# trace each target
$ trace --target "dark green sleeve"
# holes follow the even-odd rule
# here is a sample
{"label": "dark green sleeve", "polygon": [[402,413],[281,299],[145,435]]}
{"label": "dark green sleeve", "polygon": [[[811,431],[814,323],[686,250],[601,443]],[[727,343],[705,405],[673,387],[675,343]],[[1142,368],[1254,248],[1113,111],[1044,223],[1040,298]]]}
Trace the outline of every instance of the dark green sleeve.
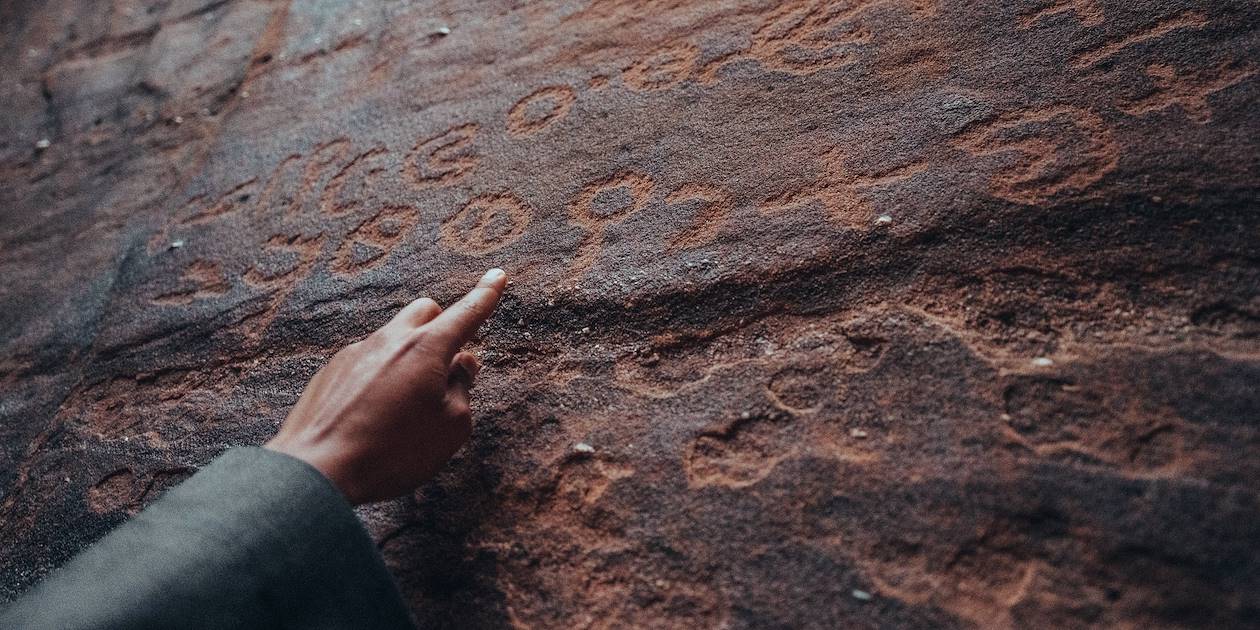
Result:
{"label": "dark green sleeve", "polygon": [[228,452],[51,575],[0,615],[0,628],[58,629],[155,628],[413,628],[410,616],[378,552],[342,494],[321,474],[301,460],[260,448],[238,448]]}

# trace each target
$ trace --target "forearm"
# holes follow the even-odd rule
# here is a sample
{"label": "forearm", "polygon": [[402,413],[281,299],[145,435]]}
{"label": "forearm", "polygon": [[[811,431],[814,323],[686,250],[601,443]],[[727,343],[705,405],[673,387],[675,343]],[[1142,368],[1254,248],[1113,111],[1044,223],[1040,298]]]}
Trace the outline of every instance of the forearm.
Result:
{"label": "forearm", "polygon": [[378,553],[342,495],[314,468],[290,456],[252,447],[230,451],[62,568],[0,616],[0,627],[51,628],[179,627],[183,628],[276,627],[412,627],[409,616]]}

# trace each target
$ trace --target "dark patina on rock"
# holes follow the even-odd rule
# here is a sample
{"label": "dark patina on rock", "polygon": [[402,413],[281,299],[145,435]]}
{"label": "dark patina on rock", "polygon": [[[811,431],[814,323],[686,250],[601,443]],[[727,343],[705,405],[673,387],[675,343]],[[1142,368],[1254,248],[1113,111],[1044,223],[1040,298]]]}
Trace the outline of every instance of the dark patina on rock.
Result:
{"label": "dark patina on rock", "polygon": [[360,510],[418,617],[426,626],[615,627],[1252,627],[1260,620],[1260,5],[1247,0],[1105,0],[761,2],[356,3],[177,0],[100,3],[18,0],[0,6],[5,75],[0,84],[0,596],[10,599],[229,446],[264,442],[326,357],[422,294],[449,302],[488,266],[504,266],[515,282],[476,348],[485,363],[473,443],[415,497]]}

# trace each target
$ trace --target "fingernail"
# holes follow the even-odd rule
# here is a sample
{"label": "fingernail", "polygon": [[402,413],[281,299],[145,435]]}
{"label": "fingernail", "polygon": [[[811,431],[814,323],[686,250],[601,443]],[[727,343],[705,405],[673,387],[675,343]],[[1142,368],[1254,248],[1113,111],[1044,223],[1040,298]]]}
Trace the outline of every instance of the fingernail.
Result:
{"label": "fingernail", "polygon": [[499,268],[493,268],[487,271],[483,277],[483,281],[490,282],[496,282],[505,276],[505,272]]}

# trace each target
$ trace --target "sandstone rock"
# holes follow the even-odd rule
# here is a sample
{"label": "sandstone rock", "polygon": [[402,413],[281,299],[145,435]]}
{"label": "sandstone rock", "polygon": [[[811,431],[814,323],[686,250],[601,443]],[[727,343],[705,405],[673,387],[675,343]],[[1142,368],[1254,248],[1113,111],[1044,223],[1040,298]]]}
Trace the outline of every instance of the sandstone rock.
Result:
{"label": "sandstone rock", "polygon": [[449,302],[486,267],[504,266],[514,283],[476,348],[484,360],[473,443],[415,497],[360,511],[421,621],[430,626],[615,627],[1249,627],[1260,617],[1260,238],[1260,6],[1247,0],[1134,2],[1107,0],[882,0],[688,3],[665,0],[440,5],[182,0],[93,3],[21,1],[0,5],[5,113],[0,122],[0,594],[8,600],[230,445],[264,442],[322,361],[421,294]]}

